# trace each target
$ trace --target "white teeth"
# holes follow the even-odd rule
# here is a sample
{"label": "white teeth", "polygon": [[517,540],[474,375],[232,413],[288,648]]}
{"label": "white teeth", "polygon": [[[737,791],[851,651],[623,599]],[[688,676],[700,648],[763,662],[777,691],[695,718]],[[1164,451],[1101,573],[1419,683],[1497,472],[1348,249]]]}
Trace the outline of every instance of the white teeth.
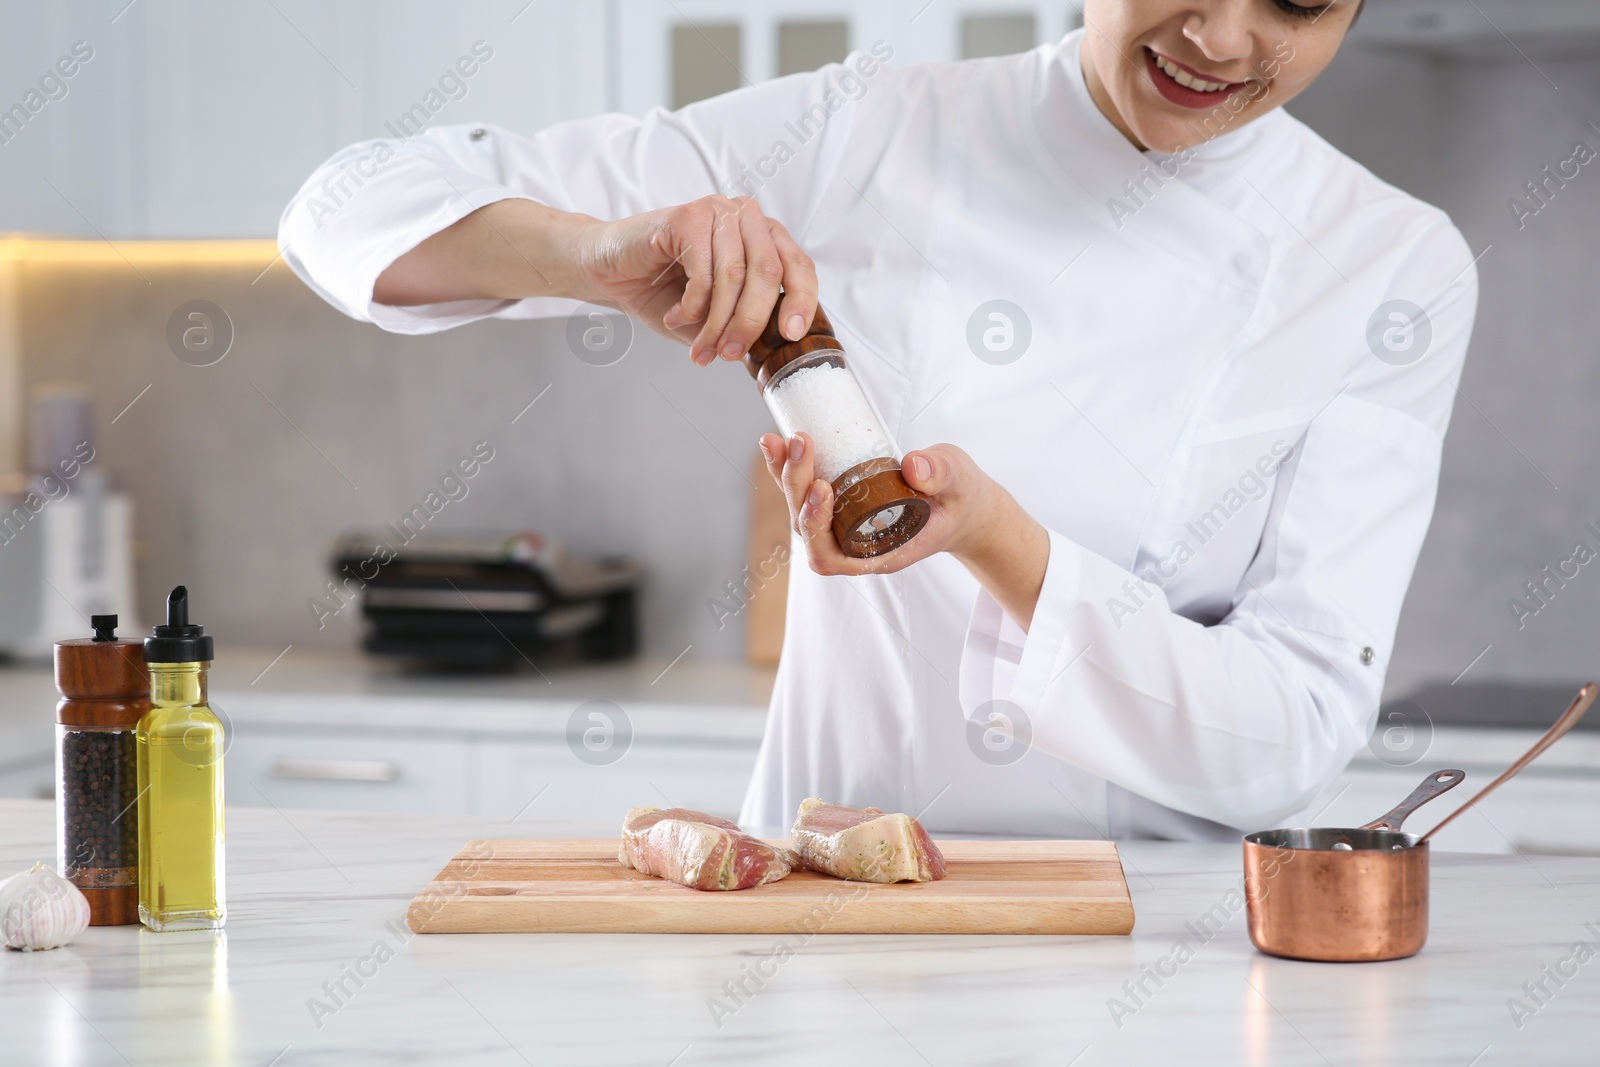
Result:
{"label": "white teeth", "polygon": [[1205,92],[1217,92],[1227,87],[1225,83],[1214,83],[1194,77],[1171,61],[1157,53],[1152,53],[1159,67],[1181,85],[1196,91]]}

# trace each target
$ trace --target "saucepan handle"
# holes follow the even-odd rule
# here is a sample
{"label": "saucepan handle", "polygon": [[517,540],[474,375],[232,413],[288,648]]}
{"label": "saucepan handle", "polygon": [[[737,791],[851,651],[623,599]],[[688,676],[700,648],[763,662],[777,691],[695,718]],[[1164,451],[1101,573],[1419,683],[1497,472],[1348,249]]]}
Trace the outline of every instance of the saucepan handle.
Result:
{"label": "saucepan handle", "polygon": [[1405,800],[1381,817],[1364,825],[1361,829],[1399,831],[1406,818],[1418,808],[1459,784],[1465,777],[1465,772],[1458,769],[1446,769],[1431,773]]}
{"label": "saucepan handle", "polygon": [[1589,682],[1581,687],[1573,701],[1562,715],[1533,747],[1497,778],[1420,838],[1419,844],[1426,842],[1461,814],[1469,810],[1503,783],[1516,775],[1576,725],[1600,694],[1600,684]]}

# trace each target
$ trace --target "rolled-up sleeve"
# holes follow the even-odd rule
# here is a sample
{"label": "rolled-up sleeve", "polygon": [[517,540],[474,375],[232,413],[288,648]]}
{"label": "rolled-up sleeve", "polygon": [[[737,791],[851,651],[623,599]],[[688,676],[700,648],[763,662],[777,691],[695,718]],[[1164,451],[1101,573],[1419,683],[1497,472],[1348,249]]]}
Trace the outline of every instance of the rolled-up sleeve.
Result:
{"label": "rolled-up sleeve", "polygon": [[406,307],[380,306],[371,299],[377,277],[405,252],[479,208],[508,198],[526,199],[607,220],[688,202],[711,194],[753,195],[764,211],[798,234],[837,162],[856,108],[869,103],[860,88],[867,80],[893,77],[876,59],[859,54],[818,71],[769,81],[673,111],[656,109],[639,118],[614,113],[560,124],[528,137],[489,124],[431,128],[410,138],[369,140],[346,147],[315,170],[282,213],[279,248],[288,265],[322,297],[348,315],[402,333],[430,333],[486,316],[526,318],[566,313],[574,305],[566,300],[476,301]]}
{"label": "rolled-up sleeve", "polygon": [[[1394,289],[1441,293],[1426,309],[1433,338],[1423,359],[1400,367],[1363,354],[1280,467],[1258,552],[1239,578],[1229,613],[1211,626],[1175,613],[1158,587],[1055,532],[1036,610],[1025,632],[981,591],[971,616],[960,671],[962,706],[968,718],[984,717],[994,701],[1008,701],[1024,714],[1033,747],[1166,807],[1235,827],[1258,828],[1304,809],[1367,741],[1376,715],[1401,605],[1433,511],[1443,441],[1474,317],[1477,287],[1471,267],[1446,281],[1471,253],[1448,223],[1418,242]],[[1132,582],[1147,599],[1134,613],[1117,611]]]}

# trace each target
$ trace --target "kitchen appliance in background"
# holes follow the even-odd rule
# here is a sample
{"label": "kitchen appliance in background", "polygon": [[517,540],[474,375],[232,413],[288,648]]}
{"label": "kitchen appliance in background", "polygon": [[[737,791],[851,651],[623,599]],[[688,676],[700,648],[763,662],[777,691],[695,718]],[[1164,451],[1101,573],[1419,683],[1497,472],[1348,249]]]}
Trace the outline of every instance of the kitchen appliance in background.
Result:
{"label": "kitchen appliance in background", "polygon": [[419,533],[402,542],[391,529],[379,534],[347,533],[336,542],[332,564],[340,590],[359,598],[369,628],[362,647],[373,654],[405,658],[427,666],[455,669],[501,670],[558,657],[580,660],[615,660],[632,655],[637,649],[637,592],[642,568],[627,558],[575,559],[536,533]]}
{"label": "kitchen appliance in background", "polygon": [[50,386],[37,389],[30,404],[28,423],[28,471],[12,478],[0,496],[0,652],[21,658],[49,658],[56,641],[81,631],[92,615],[118,615],[127,627],[135,625],[132,571],[132,508],[130,499],[111,478],[94,444],[91,408],[85,392],[73,386]]}

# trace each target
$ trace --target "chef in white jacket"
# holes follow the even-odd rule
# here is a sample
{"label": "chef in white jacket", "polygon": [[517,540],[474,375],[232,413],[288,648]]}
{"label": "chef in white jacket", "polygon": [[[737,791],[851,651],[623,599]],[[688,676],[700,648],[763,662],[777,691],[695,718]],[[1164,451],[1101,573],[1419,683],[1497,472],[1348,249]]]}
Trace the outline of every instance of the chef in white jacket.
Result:
{"label": "chef in white jacket", "polygon": [[284,212],[279,245],[293,269],[338,309],[398,333],[428,333],[477,319],[563,315],[580,299],[616,307],[688,345],[696,362],[739,358],[778,305],[786,336],[800,336],[821,300],[876,411],[903,451],[907,479],[933,500],[933,520],[909,545],[871,561],[847,560],[827,533],[832,491],[811,473],[812,442],[767,435],[760,444],[791,505],[796,539],[785,640],[766,733],[740,821],[750,826],[785,826],[804,796],[913,813],[936,831],[1222,840],[1299,817],[1370,735],[1401,605],[1433,508],[1441,448],[1476,307],[1474,257],[1446,215],[1377,179],[1280,109],[1327,66],[1358,11],[1358,0],[1087,0],[1087,29],[1022,55],[895,69],[892,41],[878,41],[842,63],[641,118],[610,114],[526,134],[470,124],[349,147],[322,165]]}

